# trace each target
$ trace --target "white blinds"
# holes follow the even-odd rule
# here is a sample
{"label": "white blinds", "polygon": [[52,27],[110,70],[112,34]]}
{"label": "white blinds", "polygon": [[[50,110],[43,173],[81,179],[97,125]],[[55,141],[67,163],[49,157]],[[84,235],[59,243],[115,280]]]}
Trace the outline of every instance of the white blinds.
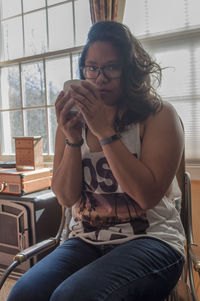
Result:
{"label": "white blinds", "polygon": [[159,91],[164,100],[171,102],[175,107],[184,123],[186,143],[186,159],[188,163],[200,164],[200,20],[199,16],[200,8],[200,0],[126,0],[126,5],[123,23],[128,25],[131,30],[141,41],[145,47],[162,67],[167,67],[163,72],[163,77],[162,84]]}

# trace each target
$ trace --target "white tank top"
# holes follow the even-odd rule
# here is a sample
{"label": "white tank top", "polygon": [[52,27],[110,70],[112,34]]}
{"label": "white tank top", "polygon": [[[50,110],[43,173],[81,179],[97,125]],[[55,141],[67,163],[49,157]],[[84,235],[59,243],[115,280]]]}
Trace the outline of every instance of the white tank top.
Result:
{"label": "white tank top", "polygon": [[[69,237],[78,237],[92,244],[119,244],[143,236],[154,237],[164,241],[184,255],[184,246],[185,236],[179,213],[176,208],[175,199],[179,198],[181,201],[181,192],[175,177],[169,191],[154,208],[146,210],[141,209],[137,203],[122,190],[114,177],[103,152],[90,152],[86,140],[85,131],[83,131],[84,144],[81,149],[82,153],[83,182],[82,189],[81,198],[72,208],[72,219],[70,223],[70,233]],[[131,124],[125,132],[121,134],[121,140],[133,155],[140,159],[141,147],[139,124]]]}

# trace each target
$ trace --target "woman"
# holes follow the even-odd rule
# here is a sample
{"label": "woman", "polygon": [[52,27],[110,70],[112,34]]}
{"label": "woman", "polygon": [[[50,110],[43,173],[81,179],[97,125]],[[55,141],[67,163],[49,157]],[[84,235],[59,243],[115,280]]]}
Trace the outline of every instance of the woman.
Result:
{"label": "woman", "polygon": [[[167,296],[180,277],[184,261],[184,234],[179,215],[175,207],[174,198],[180,195],[175,176],[182,155],[184,142],[182,127],[173,106],[161,101],[152,84],[156,79],[160,80],[161,69],[149,56],[130,32],[127,27],[119,23],[107,21],[94,24],[88,35],[88,39],[80,58],[80,73],[82,81],[79,87],[72,85],[68,93],[61,92],[56,100],[57,130],[52,188],[56,195],[60,204],[72,208],[73,216],[70,226],[70,238],[49,255],[38,263],[22,277],[12,291],[8,300],[57,300],[95,301],[112,300],[161,301]],[[79,112],[74,117],[69,110],[75,105]]]}

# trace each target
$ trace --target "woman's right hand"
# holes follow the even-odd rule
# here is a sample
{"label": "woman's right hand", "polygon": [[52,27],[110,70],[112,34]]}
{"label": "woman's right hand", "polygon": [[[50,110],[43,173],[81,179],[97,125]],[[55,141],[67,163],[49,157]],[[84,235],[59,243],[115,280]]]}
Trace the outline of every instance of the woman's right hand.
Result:
{"label": "woman's right hand", "polygon": [[79,143],[82,138],[82,130],[81,113],[77,112],[75,113],[71,111],[71,109],[75,104],[74,100],[70,97],[70,92],[65,93],[64,91],[61,91],[56,100],[55,104],[56,114],[58,125],[66,138],[68,138],[71,143]]}

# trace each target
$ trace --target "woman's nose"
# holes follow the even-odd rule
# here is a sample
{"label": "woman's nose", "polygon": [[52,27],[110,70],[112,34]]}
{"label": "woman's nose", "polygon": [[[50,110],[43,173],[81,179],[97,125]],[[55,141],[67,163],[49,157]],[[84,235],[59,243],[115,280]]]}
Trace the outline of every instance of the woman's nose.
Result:
{"label": "woman's nose", "polygon": [[109,82],[109,80],[104,74],[103,70],[99,69],[99,73],[96,79],[96,84],[105,83]]}

